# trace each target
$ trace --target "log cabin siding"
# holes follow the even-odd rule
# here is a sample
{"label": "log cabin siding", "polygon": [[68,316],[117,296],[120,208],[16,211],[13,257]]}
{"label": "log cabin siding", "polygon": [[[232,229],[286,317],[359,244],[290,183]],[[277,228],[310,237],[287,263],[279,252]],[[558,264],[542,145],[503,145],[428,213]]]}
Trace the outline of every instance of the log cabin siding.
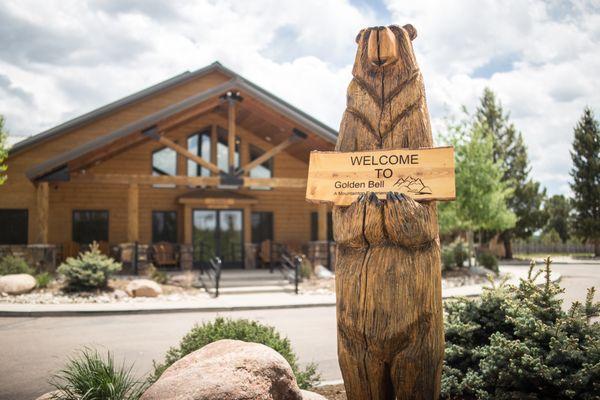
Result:
{"label": "log cabin siding", "polygon": [[[175,102],[227,80],[227,76],[216,72],[125,108],[73,131],[25,150],[8,159],[8,181],[0,189],[0,208],[29,208],[29,243],[35,243],[39,235],[35,187],[25,176],[25,171],[34,165],[158,110]],[[78,209],[103,210],[109,211],[109,242],[114,243],[127,242],[128,222],[128,189],[126,185],[73,182],[50,183],[49,198],[49,224],[48,243],[61,244],[72,240],[72,213]],[[310,214],[318,208],[305,202],[303,189],[278,188],[270,190],[238,189],[242,193],[249,194],[259,201],[251,207],[251,211],[271,211],[274,216],[274,240],[298,246],[310,240]],[[183,208],[177,203],[177,198],[193,189],[184,187],[170,188],[155,188],[149,185],[139,185],[139,241],[149,243],[152,237],[152,211],[163,211],[172,210],[178,212],[179,238],[183,242]],[[151,174],[152,152],[164,146],[149,140],[88,169],[94,173]],[[166,133],[166,136],[185,147],[188,136],[212,125],[218,125],[226,129],[228,121],[217,113],[211,113],[197,118]],[[300,160],[284,151],[274,157],[274,177],[306,178],[308,166],[306,160]],[[248,149],[250,143],[266,151],[275,145],[261,138],[261,133],[247,130],[238,125],[237,134],[241,140],[241,165],[249,162]],[[187,160],[178,154],[178,175],[186,175]],[[245,219],[246,225],[250,219],[247,215]],[[246,237],[250,229],[246,226]]]}
{"label": "log cabin siding", "polygon": [[[29,208],[28,236],[30,243],[35,243],[38,236],[38,218],[36,204],[36,193],[34,184],[25,176],[25,172],[33,166],[73,148],[155,112],[169,105],[184,99],[230,79],[230,77],[217,70],[172,88],[168,88],[153,96],[138,101],[100,118],[88,124],[30,147],[14,155],[9,155],[8,164],[7,180],[4,185],[0,186],[0,208]],[[50,196],[50,224],[49,241],[54,244],[53,238],[64,238],[65,234],[56,232],[53,222],[57,220],[55,199],[57,195],[55,185],[51,185]],[[118,231],[110,225],[110,231],[115,233],[115,238],[119,238]],[[83,187],[82,197],[87,198],[86,191]],[[59,219],[64,225],[65,219]],[[104,195],[98,193],[99,199]],[[110,218],[112,223],[113,217],[112,212]],[[69,230],[71,217],[69,217]]]}

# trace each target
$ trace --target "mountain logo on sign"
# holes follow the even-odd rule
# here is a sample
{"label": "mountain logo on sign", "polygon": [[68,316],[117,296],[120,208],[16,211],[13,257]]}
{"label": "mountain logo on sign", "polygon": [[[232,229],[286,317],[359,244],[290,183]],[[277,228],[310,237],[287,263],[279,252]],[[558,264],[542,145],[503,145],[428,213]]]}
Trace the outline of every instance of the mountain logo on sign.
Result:
{"label": "mountain logo on sign", "polygon": [[401,177],[394,183],[393,187],[401,188],[405,188],[407,192],[412,194],[421,195],[432,194],[432,189],[425,185],[421,179],[409,176],[407,177]]}

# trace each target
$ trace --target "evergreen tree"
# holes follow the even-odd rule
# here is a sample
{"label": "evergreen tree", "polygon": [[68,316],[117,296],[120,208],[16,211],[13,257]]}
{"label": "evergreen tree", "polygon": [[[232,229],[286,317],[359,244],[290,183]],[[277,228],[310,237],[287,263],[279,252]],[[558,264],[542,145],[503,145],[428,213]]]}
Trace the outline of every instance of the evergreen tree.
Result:
{"label": "evergreen tree", "polygon": [[502,179],[502,170],[498,162],[493,161],[493,144],[490,137],[484,134],[480,126],[463,122],[450,128],[452,132],[450,139],[455,148],[456,191],[456,201],[439,204],[440,222],[443,233],[459,230],[466,231],[469,242],[469,252],[473,254],[473,232],[479,230],[505,230],[515,225],[515,215],[507,208],[506,200],[510,193]]}
{"label": "evergreen tree", "polygon": [[7,133],[4,127],[4,117],[0,114],[0,185],[4,183],[6,179],[5,173],[7,169],[7,167],[5,163],[8,156],[8,150],[6,141],[7,139]]}
{"label": "evergreen tree", "polygon": [[590,108],[586,107],[580,120],[575,127],[574,132],[573,150],[570,152],[573,163],[571,188],[573,192],[574,223],[573,228],[575,234],[584,240],[594,243],[594,252],[596,257],[600,256],[600,129],[599,124]]}
{"label": "evergreen tree", "polygon": [[563,243],[566,243],[570,236],[570,229],[569,224],[571,211],[572,207],[569,199],[562,195],[554,195],[545,201],[544,206],[544,210],[548,216],[548,220],[544,228],[544,233],[549,233],[553,231],[557,233]]}
{"label": "evergreen tree", "polygon": [[543,227],[546,219],[546,215],[542,208],[542,204],[545,197],[545,189],[540,189],[540,184],[529,178],[530,169],[527,151],[522,135],[509,120],[509,114],[505,112],[491,89],[485,88],[480,104],[476,111],[475,118],[476,122],[487,136],[491,137],[493,142],[493,160],[501,164],[503,170],[502,181],[509,187],[513,189],[507,200],[509,209],[515,213],[517,219],[513,228],[501,231],[501,237],[504,243],[506,258],[512,258],[512,251],[511,242],[512,238],[517,237],[525,239],[529,237],[537,230]]}
{"label": "evergreen tree", "polygon": [[[592,320],[600,315],[600,303],[594,301],[594,288],[589,289],[584,302],[574,302],[567,312],[562,309],[561,293],[565,290],[551,280],[550,259],[546,259],[546,265],[543,271],[534,271],[535,265],[531,266],[528,277],[515,286],[503,284],[484,290],[479,299],[464,298],[445,303],[445,335],[446,343],[441,398],[454,400],[489,399],[507,400],[518,399],[561,400],[565,399],[590,400],[600,398],[600,324]],[[545,278],[542,285],[538,279],[541,275]]]}

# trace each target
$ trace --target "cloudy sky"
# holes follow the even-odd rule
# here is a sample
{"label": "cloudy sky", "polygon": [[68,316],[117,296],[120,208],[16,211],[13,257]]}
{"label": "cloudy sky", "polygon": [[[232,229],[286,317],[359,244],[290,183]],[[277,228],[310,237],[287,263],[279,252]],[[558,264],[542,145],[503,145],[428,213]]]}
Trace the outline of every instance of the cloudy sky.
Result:
{"label": "cloudy sky", "polygon": [[90,110],[187,70],[198,69],[216,60],[337,129],[345,104],[345,95],[355,51],[354,37],[365,26],[412,23],[418,30],[415,49],[426,82],[429,107],[437,133],[441,133],[445,119],[459,114],[462,105],[473,111],[484,87],[488,86],[496,92],[529,146],[533,177],[547,187],[550,194],[568,192],[572,130],[584,107],[589,104],[600,117],[600,1],[472,0],[434,1],[284,0],[220,1],[184,0],[81,0],[39,1],[3,0],[0,4],[0,113],[5,115],[13,142],[51,127]]}

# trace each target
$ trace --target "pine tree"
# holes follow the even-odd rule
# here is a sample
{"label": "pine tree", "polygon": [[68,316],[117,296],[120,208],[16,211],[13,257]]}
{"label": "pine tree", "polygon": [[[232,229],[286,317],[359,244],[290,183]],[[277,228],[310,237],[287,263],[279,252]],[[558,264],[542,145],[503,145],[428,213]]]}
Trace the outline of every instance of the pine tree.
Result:
{"label": "pine tree", "polygon": [[509,120],[509,114],[505,112],[491,89],[486,87],[475,115],[476,124],[480,126],[484,133],[491,137],[493,142],[493,160],[500,163],[503,170],[502,181],[509,187],[513,189],[507,200],[509,208],[514,212],[517,218],[515,227],[501,231],[501,237],[504,243],[506,258],[512,258],[511,240],[515,237],[528,238],[537,230],[544,226],[546,215],[542,208],[542,204],[545,197],[545,189],[540,189],[540,184],[529,178],[531,168],[529,162],[527,151],[522,135]]}
{"label": "pine tree", "polygon": [[599,124],[590,108],[586,107],[582,116],[574,129],[573,147],[571,154],[573,165],[571,172],[572,179],[571,188],[573,192],[574,222],[573,229],[576,235],[586,241],[594,243],[594,252],[596,257],[600,257],[600,129]]}
{"label": "pine tree", "polygon": [[564,243],[570,238],[570,229],[569,225],[571,212],[572,208],[570,199],[562,195],[554,195],[545,201],[544,206],[544,210],[548,216],[548,220],[544,228],[544,233],[548,233],[555,231],[559,236],[561,241]]}
{"label": "pine tree", "polygon": [[5,163],[8,156],[8,150],[6,141],[7,139],[7,133],[4,127],[4,117],[0,114],[0,186],[7,180],[5,173],[7,169],[7,165]]}

